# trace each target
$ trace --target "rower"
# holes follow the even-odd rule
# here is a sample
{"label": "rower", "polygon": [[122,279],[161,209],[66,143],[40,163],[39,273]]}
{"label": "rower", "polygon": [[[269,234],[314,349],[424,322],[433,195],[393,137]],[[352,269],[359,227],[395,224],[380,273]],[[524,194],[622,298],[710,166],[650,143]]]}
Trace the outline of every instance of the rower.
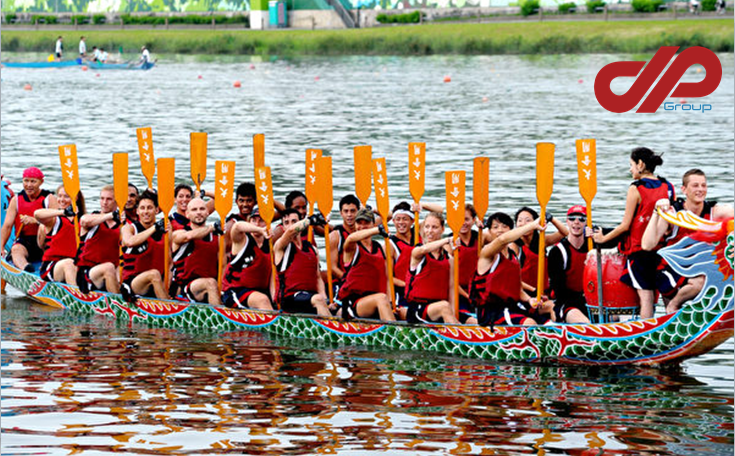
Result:
{"label": "rower", "polygon": [[[236,190],[236,197],[235,201],[238,211],[238,212],[229,215],[226,219],[226,227],[231,228],[231,225],[238,221],[248,221],[250,216],[257,204],[257,199],[255,185],[250,182],[244,182],[239,185]],[[227,228],[226,231],[230,231]]]}
{"label": "rower", "polygon": [[[194,194],[192,187],[186,184],[180,184],[175,187],[174,192],[176,208],[176,211],[172,214],[169,217],[173,231],[182,230],[189,222],[186,216],[188,205]],[[208,211],[208,215],[214,212],[214,193],[202,191],[200,195],[202,197],[206,196],[212,199],[206,202],[206,207]]]}
{"label": "rower", "polygon": [[[299,221],[297,211],[293,209],[285,209],[282,219],[286,231],[274,245],[275,262],[278,273],[278,294],[281,307],[284,312],[315,314],[324,317],[328,317],[332,315],[328,306],[324,282],[321,277],[318,253],[316,249],[307,241],[302,240],[301,233],[308,230],[308,226],[324,226],[326,222],[322,215],[318,213]],[[336,309],[336,305],[332,305],[332,309]]]}
{"label": "rower", "polygon": [[470,300],[469,292],[472,279],[477,269],[478,253],[477,241],[478,242],[479,233],[471,228],[477,223],[477,214],[473,205],[469,203],[465,205],[465,214],[464,221],[460,229],[458,238],[459,242],[456,253],[459,257],[459,322],[476,325],[477,321],[472,315],[474,310]]}
{"label": "rower", "polygon": [[23,170],[23,190],[11,199],[7,211],[4,223],[0,232],[0,240],[3,256],[7,255],[5,245],[15,225],[16,231],[16,239],[11,248],[10,256],[14,265],[18,268],[30,272],[34,271],[33,263],[42,261],[43,253],[37,242],[38,222],[33,216],[35,211],[42,208],[57,208],[56,198],[49,190],[40,189],[45,179],[42,171],[34,166]]}
{"label": "rower", "polygon": [[586,206],[574,205],[567,212],[567,223],[569,234],[550,249],[548,256],[548,268],[551,288],[555,302],[553,317],[555,322],[576,323],[590,323],[584,295],[584,265],[588,250],[588,244],[585,239]]}
{"label": "rower", "polygon": [[[299,220],[304,219],[307,215],[307,199],[303,192],[295,190],[288,193],[285,199],[284,204],[285,209],[295,209],[299,215]],[[272,230],[272,239],[275,241],[283,235],[285,229],[280,223]],[[322,236],[324,235],[324,231],[323,227],[313,227],[314,233]],[[302,238],[308,241],[308,230],[302,233]],[[316,241],[314,239],[313,245],[317,247]]]}
{"label": "rower", "polygon": [[224,234],[218,221],[210,225],[206,224],[209,211],[206,202],[198,197],[188,202],[186,216],[190,223],[183,228],[172,232],[173,272],[174,279],[171,285],[171,296],[182,294],[189,300],[195,302],[202,302],[206,301],[214,305],[221,305],[221,300],[217,280],[218,274],[219,236]]}
{"label": "rower", "polygon": [[[619,251],[627,256],[627,273],[620,279],[625,283],[634,287],[640,299],[640,318],[651,318],[654,314],[654,291],[659,287],[657,283],[657,272],[661,259],[656,252],[657,248],[647,251],[642,248],[642,238],[652,216],[657,200],[667,199],[672,203],[675,197],[673,186],[665,179],[653,174],[656,167],[663,164],[663,159],[648,148],[640,147],[632,150],[630,157],[630,172],[635,181],[628,187],[624,216],[620,224],[607,234],[603,234],[599,230],[594,233],[593,238],[599,245],[622,234],[627,234],[619,245]],[[671,291],[667,285],[660,290],[665,293]]]}
{"label": "rower", "polygon": [[[538,284],[538,273],[539,251],[540,234],[536,231],[532,231],[517,240],[511,248],[515,251],[522,271],[522,278],[524,289],[530,295],[535,295]],[[563,237],[569,234],[567,226],[554,218],[551,214],[547,212],[546,217],[546,223],[552,223],[558,231],[554,233],[545,233],[545,246],[553,245],[560,241]],[[518,228],[539,218],[538,212],[528,207],[523,207],[515,213],[515,223]],[[544,294],[548,288],[548,268],[544,276]]]}
{"label": "rower", "polygon": [[232,244],[231,253],[232,259],[225,267],[223,278],[223,291],[222,300],[225,306],[235,308],[249,308],[263,310],[272,310],[271,297],[275,284],[271,284],[272,270],[267,230],[265,221],[261,218],[258,209],[254,208],[250,215],[249,222],[238,221],[233,224],[231,231]]}
{"label": "rower", "polygon": [[410,267],[406,277],[406,299],[408,306],[406,318],[409,323],[428,323],[437,322],[441,320],[445,323],[459,323],[455,317],[453,307],[449,302],[452,283],[451,238],[441,238],[444,231],[444,218],[442,214],[437,212],[431,212],[425,219],[423,225],[423,239],[426,244],[419,244],[412,250],[411,255]]}
{"label": "rower", "polygon": [[126,203],[124,212],[125,214],[125,222],[132,223],[138,220],[137,211],[139,192],[138,188],[134,184],[130,183],[128,185],[128,198]]}
{"label": "rower", "polygon": [[137,204],[136,215],[136,221],[127,224],[121,228],[123,252],[123,266],[121,292],[126,301],[135,300],[136,296],[153,297],[160,299],[170,299],[164,279],[165,273],[165,231],[164,218],[156,222],[156,215],[159,210],[157,195],[147,190],[141,194]]}
{"label": "rower", "polygon": [[[685,195],[685,199],[678,198],[672,206],[667,199],[660,199],[655,206],[666,212],[689,211],[707,220],[719,220],[733,217],[733,207],[729,205],[719,204],[715,201],[706,199],[707,195],[707,180],[704,172],[699,169],[691,169],[683,174],[681,192]],[[682,238],[693,234],[692,230],[674,225],[670,225],[666,220],[658,216],[658,212],[654,210],[649,224],[645,231],[641,241],[642,248],[647,251],[653,250],[660,245],[662,238],[666,246],[677,244]],[[672,313],[676,311],[687,301],[698,295],[705,283],[705,276],[701,275],[696,277],[688,278],[666,305],[666,313]],[[667,273],[669,278],[675,278],[679,275],[666,264],[662,269]]]}
{"label": "rower", "polygon": [[375,227],[375,217],[371,210],[364,208],[359,210],[355,218],[356,231],[345,238],[342,259],[346,266],[346,270],[338,297],[342,304],[342,317],[346,319],[357,318],[378,318],[384,321],[395,321],[390,301],[386,292],[388,288],[386,257],[381,244],[371,239],[373,235],[380,235],[387,239],[388,234],[382,225]]}
{"label": "rower", "polygon": [[529,316],[529,311],[536,301],[524,291],[521,279],[521,267],[514,253],[508,246],[512,243],[535,230],[542,230],[538,219],[513,229],[513,221],[509,215],[498,212],[489,216],[486,224],[489,228],[489,237],[491,241],[482,248],[478,261],[477,271],[473,279],[471,293],[477,312],[478,323],[483,326],[508,325],[535,325],[536,321]]}
{"label": "rower", "polygon": [[343,221],[340,225],[336,226],[330,233],[330,239],[329,237],[332,271],[332,276],[336,284],[342,279],[345,270],[342,262],[344,242],[347,237],[355,231],[355,218],[360,207],[360,200],[354,195],[350,194],[341,198],[339,205],[340,215]]}
{"label": "rower", "polygon": [[407,307],[407,303],[405,300],[405,280],[410,264],[411,251],[414,249],[414,232],[413,228],[415,215],[409,203],[404,201],[396,205],[392,210],[392,220],[397,232],[390,236],[391,245],[395,263],[393,270],[394,276],[394,287],[396,294],[397,305],[400,307]]}
{"label": "rower", "polygon": [[[48,281],[63,282],[74,285],[76,276],[76,267],[73,262],[77,252],[77,247],[74,220],[75,216],[70,196],[66,192],[64,186],[60,185],[57,189],[56,195],[59,209],[39,209],[34,212],[34,218],[42,225],[38,232],[38,245],[45,248],[42,259],[40,274],[41,279]],[[77,195],[77,203],[78,215],[85,215],[85,201],[81,191]]]}
{"label": "rower", "polygon": [[114,186],[106,185],[100,190],[100,210],[83,216],[80,220],[80,244],[76,261],[77,272],[76,283],[84,294],[92,290],[105,291],[112,293],[119,293],[118,271],[119,259],[119,239],[121,222],[114,196]]}

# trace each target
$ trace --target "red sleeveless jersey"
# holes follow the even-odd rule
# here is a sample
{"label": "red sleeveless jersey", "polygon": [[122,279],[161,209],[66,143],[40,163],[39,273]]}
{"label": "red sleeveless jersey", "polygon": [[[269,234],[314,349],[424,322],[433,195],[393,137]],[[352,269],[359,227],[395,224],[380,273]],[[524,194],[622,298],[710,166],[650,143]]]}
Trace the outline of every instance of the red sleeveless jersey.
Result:
{"label": "red sleeveless jersey", "polygon": [[178,213],[179,212],[175,212],[169,216],[170,225],[172,228],[172,232],[183,229],[189,224],[189,220],[184,216]]}
{"label": "red sleeveless jersey", "polygon": [[56,218],[51,232],[46,235],[46,247],[43,254],[42,262],[57,261],[66,258],[74,258],[77,252],[76,237],[74,223],[66,217],[62,216]]}
{"label": "red sleeveless jersey", "polygon": [[109,262],[117,265],[119,262],[119,235],[120,225],[116,223],[112,229],[108,225],[106,221],[91,228],[85,235],[81,237],[79,251],[76,264],[80,267],[92,267],[100,264]]}
{"label": "red sleeveless jersey", "polygon": [[300,250],[293,242],[287,246],[281,263],[277,265],[278,271],[278,277],[279,295],[280,299],[290,296],[300,291],[316,293],[318,286],[318,279],[317,279],[319,259],[317,253],[311,244],[307,241],[302,241],[302,246]]}
{"label": "red sleeveless jersey", "polygon": [[[163,233],[154,233],[148,239],[139,245],[134,247],[127,247],[123,249],[123,266],[122,279],[124,281],[133,276],[155,268],[164,276],[165,263],[164,259],[165,253],[164,238]],[[135,221],[130,224],[134,227],[134,235],[146,230],[140,222]]]}
{"label": "red sleeveless jersey", "polygon": [[[203,238],[193,240],[181,245],[173,255],[174,269],[174,276],[177,282],[185,284],[199,278],[218,278],[219,237],[209,233]],[[193,230],[190,224],[183,228],[188,231]]]}
{"label": "red sleeveless jersey", "polygon": [[641,200],[636,207],[627,236],[619,245],[620,252],[626,255],[642,250],[641,243],[643,234],[650,220],[657,201],[666,198],[673,202],[675,197],[673,186],[663,178],[659,177],[658,179],[651,179],[647,178],[636,181],[631,184],[636,186],[641,198]]}
{"label": "red sleeveless jersey", "polygon": [[[538,269],[539,257],[538,253],[539,241],[539,233],[534,233],[533,238],[530,245],[526,245],[520,238],[516,243],[520,248],[517,260],[521,268],[521,278],[523,282],[536,288],[538,287]],[[548,289],[549,286],[548,271],[547,267],[544,272],[544,290]]]}
{"label": "red sleeveless jersey", "polygon": [[18,237],[23,236],[36,236],[37,234],[39,225],[35,223],[25,225],[21,225],[20,220],[20,215],[25,215],[33,217],[34,213],[36,210],[48,207],[48,196],[52,194],[47,190],[42,189],[36,199],[32,201],[30,201],[25,190],[21,191],[17,196],[17,212],[15,224],[16,224],[16,232]]}
{"label": "red sleeveless jersey", "polygon": [[494,262],[487,272],[483,274],[476,273],[473,279],[471,296],[474,304],[479,307],[482,306],[493,306],[499,304],[504,304],[510,301],[517,302],[520,300],[521,288],[521,270],[519,262],[511,251],[509,259],[500,254],[498,254]]}
{"label": "red sleeveless jersey", "polygon": [[353,259],[346,269],[346,272],[339,290],[338,298],[342,300],[351,295],[360,295],[378,293],[386,293],[387,284],[387,278],[385,268],[385,257],[383,251],[380,246],[376,241],[372,241],[371,246],[372,251],[368,251],[361,243],[358,243]]}
{"label": "red sleeveless jersey", "polygon": [[450,265],[447,253],[442,249],[440,259],[436,259],[430,254],[425,255],[415,270],[409,270],[406,277],[406,300],[410,302],[417,300],[434,301],[449,300],[449,283]]}
{"label": "red sleeveless jersey", "polygon": [[462,241],[457,250],[459,257],[459,285],[467,291],[475,272],[477,270],[478,254],[477,246],[478,238],[478,233],[472,230],[470,241],[466,246]]}
{"label": "red sleeveless jersey", "polygon": [[244,287],[249,289],[266,290],[268,289],[272,272],[268,240],[264,241],[262,247],[258,246],[255,240],[250,234],[246,234],[246,242],[244,246],[225,267],[223,278],[223,290],[228,290],[232,288]]}
{"label": "red sleeveless jersey", "polygon": [[[393,271],[394,277],[400,280],[405,280],[410,267],[411,253],[414,248],[413,243],[414,242],[407,243],[393,234],[390,238],[392,244],[395,263]],[[413,232],[411,232],[411,240],[413,241]]]}
{"label": "red sleeveless jersey", "polygon": [[[572,291],[580,293],[584,292],[584,281],[583,279],[585,266],[585,262],[587,255],[587,244],[585,241],[579,250],[573,247],[569,242],[567,238],[564,238],[551,249],[557,249],[562,262],[559,266],[565,273],[565,285],[566,289]],[[551,255],[550,253],[549,267],[551,267]]]}

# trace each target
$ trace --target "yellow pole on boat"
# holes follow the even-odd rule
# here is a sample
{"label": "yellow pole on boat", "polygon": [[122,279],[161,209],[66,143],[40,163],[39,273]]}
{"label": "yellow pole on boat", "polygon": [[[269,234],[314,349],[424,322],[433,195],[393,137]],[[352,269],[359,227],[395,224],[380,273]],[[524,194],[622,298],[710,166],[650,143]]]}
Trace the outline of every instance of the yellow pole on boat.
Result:
{"label": "yellow pole on boat", "polygon": [[[546,207],[550,199],[553,189],[554,156],[555,146],[553,143],[537,143],[536,191],[537,197],[540,207],[540,223],[545,226]],[[545,290],[545,234],[543,231],[539,236],[538,265],[537,288],[537,299],[540,300]]]}
{"label": "yellow pole on boat", "polygon": [[[317,200],[318,208],[325,220],[332,211],[333,203],[332,174],[332,158],[323,156],[317,159]],[[332,272],[332,264],[330,252],[329,231],[329,224],[325,224],[325,240],[327,268],[329,306],[333,304]]]}
{"label": "yellow pole on boat", "polygon": [[[453,233],[453,239],[452,243],[453,249],[464,221],[465,207],[465,171],[447,171],[445,174],[445,184],[447,216],[447,223]],[[455,316],[459,317],[459,251],[453,252],[453,296],[455,311]]]}
{"label": "yellow pole on boat", "polygon": [[[272,238],[270,236],[271,230],[271,226],[275,213],[273,191],[271,175],[271,168],[263,166],[255,169],[255,183],[260,216],[266,224],[268,236],[269,249],[269,255],[271,263],[271,280],[275,285],[276,277],[276,269],[274,261]],[[277,295],[273,298],[280,310],[280,304],[277,300]]]}
{"label": "yellow pole on boat", "polygon": [[[226,218],[232,207],[235,170],[235,161],[215,161],[215,209],[219,216],[221,225],[224,226]],[[222,277],[224,261],[226,257],[225,251],[225,242],[224,235],[219,235],[219,242],[218,269],[218,288],[221,293],[222,287]]]}
{"label": "yellow pole on boat", "polygon": [[[313,215],[317,199],[317,192],[316,187],[317,177],[316,162],[322,155],[322,151],[318,149],[306,149],[305,174],[305,194],[309,205],[308,216]],[[308,226],[308,239],[310,243],[314,244],[314,237],[313,226]]]}
{"label": "yellow pole on boat", "polygon": [[60,146],[58,147],[61,166],[62,177],[65,190],[71,199],[72,208],[75,214],[74,219],[74,225],[76,244],[78,248],[80,242],[79,237],[79,222],[77,214],[78,209],[77,204],[77,200],[80,189],[80,185],[78,167],[77,150],[74,144]]}
{"label": "yellow pole on boat", "polygon": [[373,167],[372,156],[372,147],[368,145],[354,147],[354,163],[355,185],[355,194],[361,202],[363,207],[366,206],[371,193],[372,184],[372,180],[371,176]]}
{"label": "yellow pole on boat", "polygon": [[[586,203],[587,221],[587,226],[592,229],[592,219],[591,215],[592,207],[592,201],[596,194],[597,189],[596,168],[596,139],[582,139],[576,141],[576,151],[579,188],[580,194]],[[593,248],[593,241],[591,237],[588,240],[588,249],[590,252]]]}
{"label": "yellow pole on boat", "polygon": [[201,185],[206,176],[207,158],[207,133],[201,132],[192,132],[190,135],[190,154],[191,176],[196,186],[198,196],[201,191]]}
{"label": "yellow pole on boat", "polygon": [[[375,189],[376,204],[378,211],[381,215],[383,227],[387,233],[388,230],[388,215],[390,208],[386,167],[386,158],[378,158],[373,160],[373,177]],[[393,268],[392,251],[390,239],[386,237],[385,242],[385,248],[387,269],[389,298],[393,306],[394,313],[396,309],[395,291],[393,273]]]}
{"label": "yellow pole on boat", "polygon": [[[410,142],[408,146],[409,174],[409,191],[415,203],[419,204],[425,189],[425,157],[426,143]],[[419,212],[416,210],[414,224],[414,245],[419,244],[420,233]]]}
{"label": "yellow pole on boat", "polygon": [[164,282],[168,288],[170,281],[170,270],[169,266],[170,250],[170,240],[168,231],[170,224],[168,217],[175,203],[174,191],[175,187],[175,158],[160,158],[157,160],[158,174],[158,194],[159,208],[163,211],[165,228],[164,239],[164,246],[165,250],[164,255]]}
{"label": "yellow pole on boat", "polygon": [[[114,195],[120,213],[123,215],[128,196],[128,174],[129,168],[128,153],[113,153],[113,160]],[[118,265],[119,279],[121,282],[122,274],[122,264],[120,260]],[[119,258],[122,258],[122,243],[119,241]]]}
{"label": "yellow pole on boat", "polygon": [[153,151],[152,132],[152,128],[150,127],[136,129],[137,140],[140,157],[141,170],[146,179],[148,184],[148,188],[153,189],[153,178],[155,174],[156,164]]}
{"label": "yellow pole on boat", "polygon": [[[476,157],[473,161],[473,204],[480,221],[484,224],[484,218],[489,205],[489,157]],[[477,247],[479,256],[483,246],[483,229],[481,225],[478,234],[478,238]]]}

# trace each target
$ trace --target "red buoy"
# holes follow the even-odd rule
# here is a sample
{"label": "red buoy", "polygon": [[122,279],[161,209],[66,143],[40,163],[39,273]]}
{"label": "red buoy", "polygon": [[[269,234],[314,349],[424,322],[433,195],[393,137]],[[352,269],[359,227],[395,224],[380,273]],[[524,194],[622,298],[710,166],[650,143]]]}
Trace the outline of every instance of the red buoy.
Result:
{"label": "red buoy", "polygon": [[683,98],[679,100],[679,103],[682,104],[686,104],[687,102],[687,100]]}
{"label": "red buoy", "polygon": [[27,91],[31,91],[32,89],[32,88],[31,84],[27,83],[26,83],[23,88],[23,89]]}
{"label": "red buoy", "polygon": [[[618,253],[607,253],[602,255],[603,300],[605,307],[609,309],[631,308],[639,306],[639,298],[635,289],[620,281],[620,277],[627,273],[625,256]],[[584,282],[584,295],[589,307],[598,307],[597,280],[597,260],[595,252],[590,252],[586,258],[583,278]]]}
{"label": "red buoy", "polygon": [[444,76],[443,81],[444,83],[448,83],[451,82],[451,77],[447,75],[448,76]]}
{"label": "red buoy", "polygon": [[198,79],[203,79],[203,76],[202,75],[198,75]]}
{"label": "red buoy", "polygon": [[233,83],[233,87],[238,88],[242,87],[241,86],[241,82],[238,80],[237,80]]}
{"label": "red buoy", "polygon": [[86,65],[82,65],[84,66],[81,66],[81,70],[84,71],[88,71],[88,67]]}

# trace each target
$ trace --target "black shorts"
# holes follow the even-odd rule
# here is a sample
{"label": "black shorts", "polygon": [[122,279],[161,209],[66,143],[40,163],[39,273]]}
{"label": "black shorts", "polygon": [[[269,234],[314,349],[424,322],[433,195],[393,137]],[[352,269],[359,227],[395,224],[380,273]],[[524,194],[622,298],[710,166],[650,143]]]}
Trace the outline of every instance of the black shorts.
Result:
{"label": "black shorts", "polygon": [[477,314],[478,324],[482,326],[519,325],[527,318],[529,318],[529,313],[525,305],[515,302],[509,302],[505,303],[497,303],[478,307]]}
{"label": "black shorts", "polygon": [[252,293],[257,292],[261,293],[269,297],[269,293],[267,290],[253,289],[245,287],[234,287],[223,292],[222,297],[222,301],[225,306],[231,308],[249,308],[248,301],[249,298]]}
{"label": "black shorts", "polygon": [[[121,287],[126,287],[131,295],[134,294],[133,288],[132,287],[132,283],[136,276],[130,276],[122,282]],[[152,285],[151,284],[143,295],[137,295],[141,297],[152,298],[156,298],[154,289]]]}
{"label": "black shorts", "polygon": [[578,309],[585,316],[589,319],[590,317],[588,314],[586,303],[583,296],[578,300],[567,300],[563,301],[559,300],[555,301],[554,308],[554,312],[556,316],[558,322],[566,322],[567,317],[569,312],[574,309]]}
{"label": "black shorts", "polygon": [[638,290],[649,290],[653,291],[657,290],[667,297],[672,297],[676,292],[686,281],[686,279],[674,271],[656,252],[642,251],[638,251],[629,255],[626,260],[627,272],[621,277],[621,281],[629,285]]}
{"label": "black shorts", "polygon": [[429,318],[428,309],[430,305],[441,300],[415,300],[408,303],[408,309],[406,317],[406,321],[410,323],[424,323],[429,324],[434,323],[438,323],[441,321],[434,321]]}
{"label": "black shorts", "polygon": [[53,270],[60,260],[55,260],[51,261],[44,261],[41,266],[39,271],[41,279],[50,282],[54,281],[53,276]]}
{"label": "black shorts", "polygon": [[342,307],[342,318],[346,320],[357,318],[380,319],[379,312],[377,308],[372,315],[360,317],[357,312],[356,306],[359,300],[367,296],[370,296],[377,293],[364,293],[362,294],[353,294],[349,295],[343,299],[341,299]]}
{"label": "black shorts", "polygon": [[87,266],[77,267],[77,284],[80,289],[83,293],[87,293],[91,291],[105,291],[107,290],[96,287],[94,283],[90,280],[89,273],[92,267]]}
{"label": "black shorts", "polygon": [[294,294],[282,297],[280,304],[282,312],[294,313],[315,314],[317,313],[316,309],[311,302],[312,297],[316,295],[316,292],[303,291],[299,291]]}
{"label": "black shorts", "polygon": [[34,234],[33,236],[20,236],[16,238],[14,244],[19,244],[25,247],[28,253],[27,259],[28,263],[37,263],[42,261],[43,254],[43,250],[38,246],[37,238]]}
{"label": "black shorts", "polygon": [[403,287],[395,286],[394,288],[396,296],[395,298],[396,306],[399,307],[407,307],[409,306],[408,302],[405,298],[405,287]]}

